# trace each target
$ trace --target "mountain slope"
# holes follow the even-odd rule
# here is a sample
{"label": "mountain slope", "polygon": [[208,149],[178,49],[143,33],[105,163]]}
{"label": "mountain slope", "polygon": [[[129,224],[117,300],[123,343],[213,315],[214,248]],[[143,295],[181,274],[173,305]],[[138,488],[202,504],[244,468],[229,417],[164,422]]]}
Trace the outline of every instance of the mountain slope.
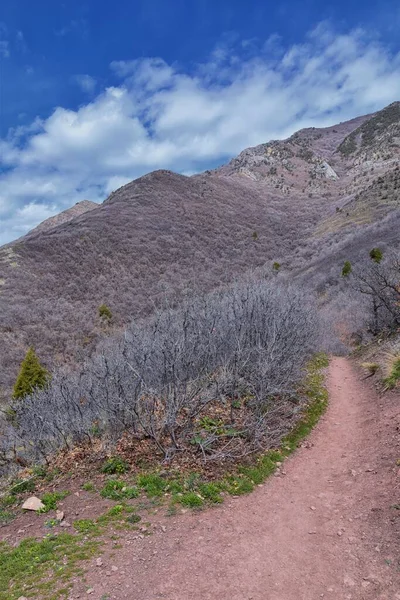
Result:
{"label": "mountain slope", "polygon": [[25,238],[41,232],[47,231],[72,220],[78,216],[96,208],[98,204],[91,201],[85,200],[75,204],[75,205],[70,208],[65,210],[58,214],[45,220],[32,230],[26,234]]}
{"label": "mountain slope", "polygon": [[[99,337],[135,318],[144,316],[167,299],[173,301],[195,290],[209,290],[255,269],[262,269],[263,275],[272,275],[272,261],[279,260],[285,273],[305,272],[313,263],[320,268],[323,255],[333,267],[339,256],[351,250],[356,253],[387,237],[393,239],[393,220],[399,207],[398,180],[399,146],[395,128],[399,126],[398,102],[383,111],[324,129],[305,129],[282,141],[274,141],[246,150],[224,167],[187,178],[167,171],[155,171],[115,191],[102,205],[86,205],[37,228],[21,239],[0,249],[0,315],[1,351],[0,388],[6,397],[28,345],[34,345],[38,353],[50,368],[55,364],[72,363],[94,347]],[[99,320],[96,308],[103,302],[110,306],[113,316],[111,329]],[[383,227],[374,230],[375,224],[386,215]],[[352,139],[356,145],[355,151],[343,152],[342,147],[354,146]]]}

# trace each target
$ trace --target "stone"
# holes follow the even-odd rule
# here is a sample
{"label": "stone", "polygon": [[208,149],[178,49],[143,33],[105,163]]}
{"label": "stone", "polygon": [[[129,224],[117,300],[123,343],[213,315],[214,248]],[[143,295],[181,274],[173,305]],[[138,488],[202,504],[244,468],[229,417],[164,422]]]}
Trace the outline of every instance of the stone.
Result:
{"label": "stone", "polygon": [[64,520],[63,521],[59,523],[60,527],[67,527],[65,528],[71,527],[71,524],[68,522]]}
{"label": "stone", "polygon": [[45,506],[39,498],[35,496],[31,496],[23,503],[22,508],[24,510],[34,511],[37,512],[41,510],[45,509]]}

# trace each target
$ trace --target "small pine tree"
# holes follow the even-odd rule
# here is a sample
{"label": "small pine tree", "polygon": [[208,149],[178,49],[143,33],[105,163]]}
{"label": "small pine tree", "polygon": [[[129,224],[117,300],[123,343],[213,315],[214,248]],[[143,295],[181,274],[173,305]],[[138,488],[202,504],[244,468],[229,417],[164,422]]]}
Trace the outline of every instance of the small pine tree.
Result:
{"label": "small pine tree", "polygon": [[13,391],[13,399],[21,399],[33,393],[36,389],[40,389],[44,388],[49,379],[49,373],[40,363],[38,358],[32,346],[28,351],[21,365],[20,369]]}
{"label": "small pine tree", "polygon": [[379,248],[374,248],[370,251],[369,255],[371,259],[375,262],[379,264],[382,260],[383,256],[383,253],[381,249]]}
{"label": "small pine tree", "polygon": [[347,277],[351,272],[352,271],[352,267],[350,261],[346,260],[343,266],[342,271],[342,277]]}
{"label": "small pine tree", "polygon": [[273,269],[276,273],[277,272],[280,270],[281,266],[281,264],[280,263],[275,261],[273,264]]}
{"label": "small pine tree", "polygon": [[99,317],[109,321],[112,319],[112,313],[110,309],[107,305],[103,303],[104,304],[100,305],[98,309]]}

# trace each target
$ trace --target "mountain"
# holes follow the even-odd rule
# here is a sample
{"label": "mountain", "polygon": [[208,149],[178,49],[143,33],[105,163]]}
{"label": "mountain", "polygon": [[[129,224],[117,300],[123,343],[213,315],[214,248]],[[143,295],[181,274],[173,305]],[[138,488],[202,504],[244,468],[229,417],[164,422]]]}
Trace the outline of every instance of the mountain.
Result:
{"label": "mountain", "polygon": [[[0,386],[4,399],[9,391],[27,347],[31,344],[48,367],[66,363],[71,365],[94,348],[99,338],[135,319],[143,317],[165,301],[172,302],[196,290],[210,290],[256,269],[264,276],[272,276],[272,261],[282,263],[282,276],[307,276],[323,288],[326,277],[335,277],[341,258],[354,256],[378,243],[396,244],[399,240],[400,206],[400,105],[398,101],[379,112],[326,128],[301,130],[286,140],[270,142],[245,150],[228,164],[218,169],[189,177],[162,170],[145,175],[114,192],[100,205],[85,202],[47,221],[19,240],[0,248],[0,330],[2,338],[0,353]],[[103,302],[110,307],[113,316],[110,326],[98,318],[98,308]]]}
{"label": "mountain", "polygon": [[77,203],[70,208],[65,210],[58,214],[45,220],[32,230],[25,235],[25,239],[41,232],[47,231],[62,224],[67,223],[78,216],[96,208],[99,204],[88,200],[84,200]]}

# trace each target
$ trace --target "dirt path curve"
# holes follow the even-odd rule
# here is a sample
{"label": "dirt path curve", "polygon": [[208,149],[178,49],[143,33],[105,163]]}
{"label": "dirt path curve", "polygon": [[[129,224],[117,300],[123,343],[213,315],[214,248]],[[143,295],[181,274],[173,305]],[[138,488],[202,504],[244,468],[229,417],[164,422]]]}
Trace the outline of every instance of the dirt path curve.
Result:
{"label": "dirt path curve", "polygon": [[87,579],[94,591],[90,598],[108,597],[112,599],[151,600],[162,598],[170,600],[306,600],[325,598],[337,600],[400,600],[399,537],[392,505],[399,502],[398,469],[395,465],[399,455],[399,398],[391,395],[379,399],[370,381],[364,382],[348,360],[335,357],[329,369],[330,406],[327,412],[304,446],[284,464],[284,475],[271,478],[250,495],[226,501],[223,506],[198,514],[189,513],[164,520],[166,531],[142,540],[126,539],[117,554],[110,559],[113,571],[92,568]]}

